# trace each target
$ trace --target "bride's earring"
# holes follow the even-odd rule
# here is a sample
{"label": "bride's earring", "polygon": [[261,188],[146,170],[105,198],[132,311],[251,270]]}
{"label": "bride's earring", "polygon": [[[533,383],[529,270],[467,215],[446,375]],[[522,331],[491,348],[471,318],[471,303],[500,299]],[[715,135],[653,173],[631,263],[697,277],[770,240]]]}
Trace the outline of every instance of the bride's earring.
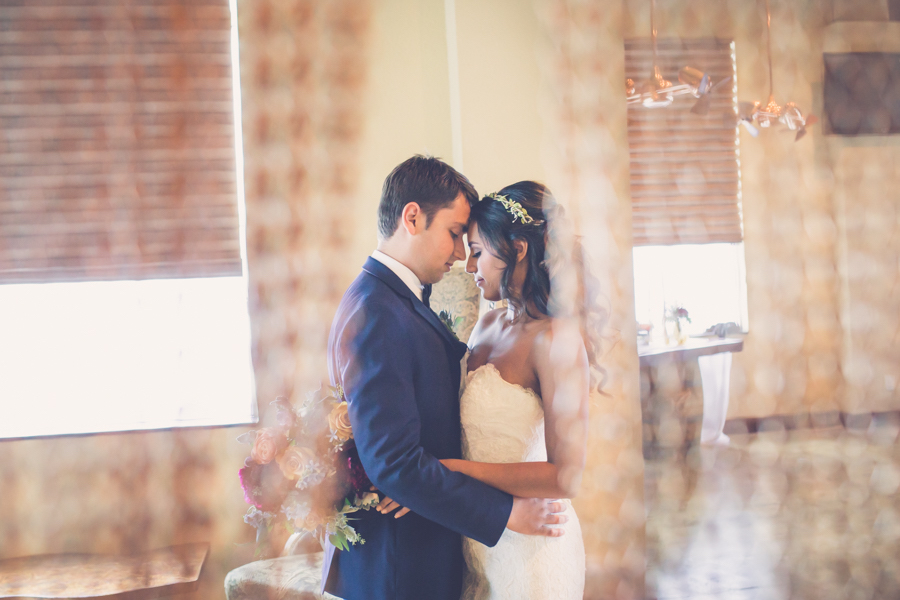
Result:
{"label": "bride's earring", "polygon": [[493,302],[489,302],[490,311],[495,309],[495,305],[496,303],[492,301]]}

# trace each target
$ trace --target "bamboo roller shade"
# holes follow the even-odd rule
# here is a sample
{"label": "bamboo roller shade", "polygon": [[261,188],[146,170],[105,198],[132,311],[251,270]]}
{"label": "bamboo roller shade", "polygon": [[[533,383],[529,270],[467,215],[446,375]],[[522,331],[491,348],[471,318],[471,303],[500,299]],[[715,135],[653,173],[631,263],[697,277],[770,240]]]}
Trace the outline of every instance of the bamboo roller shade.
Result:
{"label": "bamboo roller shade", "polygon": [[81,0],[77,4],[61,0],[7,0],[0,4],[0,187],[0,283],[195,277],[241,275],[230,37],[231,17],[227,0]]}
{"label": "bamboo roller shade", "polygon": [[[736,127],[722,116],[726,113],[734,113],[736,106],[732,91],[733,82],[728,82],[712,93],[709,113],[705,116],[694,115],[690,111],[696,101],[691,95],[677,96],[669,107],[649,109],[639,105],[628,105],[628,118],[634,246],[739,242],[742,238]],[[732,53],[729,41],[713,39],[659,39],[657,63],[665,79],[678,86],[678,70],[691,65],[709,74],[714,83],[733,75]],[[639,84],[650,76],[652,65],[652,48],[650,39],[625,41],[625,76]]]}

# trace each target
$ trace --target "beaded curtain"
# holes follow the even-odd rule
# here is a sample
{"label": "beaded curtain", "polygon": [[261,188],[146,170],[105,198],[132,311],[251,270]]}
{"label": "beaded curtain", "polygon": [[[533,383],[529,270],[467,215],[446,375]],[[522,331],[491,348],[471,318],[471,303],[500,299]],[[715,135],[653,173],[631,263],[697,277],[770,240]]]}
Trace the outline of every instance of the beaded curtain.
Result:
{"label": "beaded curtain", "polygon": [[356,260],[344,260],[355,230],[354,197],[358,168],[356,151],[363,119],[361,96],[364,86],[367,3],[264,0],[238,3],[241,56],[248,255],[254,366],[261,412],[277,395],[300,398],[327,376],[325,354],[331,318],[347,284],[356,271]]}
{"label": "beaded curtain", "polygon": [[592,398],[587,463],[580,494],[574,501],[584,532],[587,560],[586,598],[643,598],[645,559],[643,477],[644,463],[641,451],[640,408],[638,396],[638,363],[636,354],[631,257],[631,220],[625,106],[621,95],[624,69],[624,47],[621,32],[622,6],[581,0],[556,0],[537,5],[547,41],[542,62],[548,105],[548,129],[559,151],[558,159],[547,167],[557,197],[565,199],[569,216],[577,225],[594,274],[600,281],[603,299],[610,316],[604,332],[604,351],[599,361],[608,374],[603,396]]}

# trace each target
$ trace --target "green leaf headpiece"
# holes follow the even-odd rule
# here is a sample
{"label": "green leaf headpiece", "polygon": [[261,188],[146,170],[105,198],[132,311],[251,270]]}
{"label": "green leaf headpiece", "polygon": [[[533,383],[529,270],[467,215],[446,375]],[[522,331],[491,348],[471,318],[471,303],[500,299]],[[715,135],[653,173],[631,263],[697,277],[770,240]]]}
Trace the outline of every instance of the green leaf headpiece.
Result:
{"label": "green leaf headpiece", "polygon": [[500,203],[512,216],[512,222],[514,223],[519,219],[523,225],[533,224],[540,225],[543,221],[536,220],[530,216],[524,207],[518,202],[498,193],[491,193],[486,196]]}

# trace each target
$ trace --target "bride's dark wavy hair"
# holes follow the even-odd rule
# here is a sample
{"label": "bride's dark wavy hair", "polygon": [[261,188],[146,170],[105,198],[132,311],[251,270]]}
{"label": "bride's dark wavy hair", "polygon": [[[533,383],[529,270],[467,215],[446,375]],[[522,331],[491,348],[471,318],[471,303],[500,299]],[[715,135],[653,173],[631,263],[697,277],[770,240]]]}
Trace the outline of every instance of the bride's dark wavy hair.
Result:
{"label": "bride's dark wavy hair", "polygon": [[[599,373],[599,378],[592,376],[592,388],[601,389],[606,377],[606,371],[599,364],[602,334],[609,314],[599,303],[599,281],[590,273],[580,240],[574,239],[567,250],[562,250],[566,243],[555,244],[563,251],[548,252],[552,229],[565,229],[563,209],[546,186],[535,181],[521,181],[503,188],[498,194],[518,203],[534,222],[525,223],[521,217],[513,219],[513,215],[502,203],[491,196],[485,196],[471,208],[470,222],[475,223],[489,250],[506,264],[500,284],[503,297],[533,318],[575,313],[578,318],[591,367]],[[566,268],[573,268],[576,276],[578,297],[573,308],[568,311],[554,296],[554,283]],[[510,288],[517,257],[516,239],[527,243],[525,260],[528,268],[522,288],[518,293]],[[530,303],[541,315],[532,314]]]}

